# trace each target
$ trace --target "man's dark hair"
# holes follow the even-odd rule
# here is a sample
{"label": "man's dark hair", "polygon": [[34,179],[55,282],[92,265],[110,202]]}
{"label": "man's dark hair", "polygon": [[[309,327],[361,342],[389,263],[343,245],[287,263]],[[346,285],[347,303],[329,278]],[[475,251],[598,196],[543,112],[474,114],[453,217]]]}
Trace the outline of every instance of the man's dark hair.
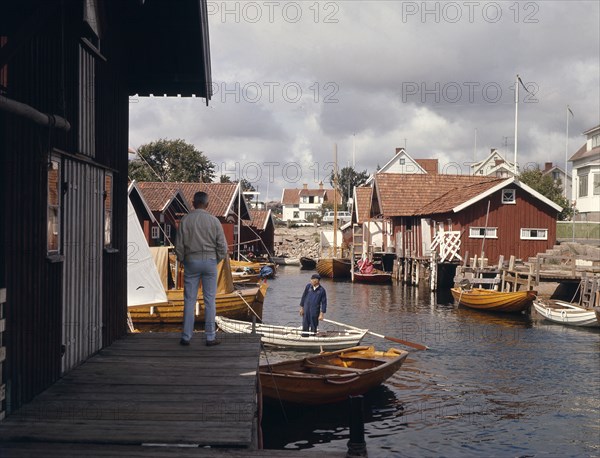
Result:
{"label": "man's dark hair", "polygon": [[202,207],[200,206],[204,206],[208,205],[208,194],[204,192],[196,192],[194,195],[193,201],[193,205],[196,209]]}

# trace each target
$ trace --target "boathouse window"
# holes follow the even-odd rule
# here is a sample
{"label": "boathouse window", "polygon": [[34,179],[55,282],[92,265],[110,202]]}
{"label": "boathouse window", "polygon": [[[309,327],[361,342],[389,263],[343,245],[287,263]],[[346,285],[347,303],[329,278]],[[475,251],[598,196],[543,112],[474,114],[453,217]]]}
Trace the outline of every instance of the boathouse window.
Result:
{"label": "boathouse window", "polygon": [[503,189],[502,192],[502,203],[505,204],[515,204],[516,202],[516,190],[514,189]]}
{"label": "boathouse window", "polygon": [[153,226],[151,229],[151,238],[154,239],[158,239],[159,237],[159,227],[157,226]]}
{"label": "boathouse window", "polygon": [[497,238],[497,227],[490,228],[492,227],[470,227],[469,238]]}
{"label": "boathouse window", "polygon": [[112,226],[113,203],[113,178],[112,173],[106,173],[104,181],[104,247],[112,247],[112,232],[113,224]]}
{"label": "boathouse window", "polygon": [[170,239],[171,237],[171,226],[170,224],[166,224],[165,227],[165,236]]}
{"label": "boathouse window", "polygon": [[548,233],[547,229],[527,228],[521,228],[521,240],[547,240]]}
{"label": "boathouse window", "polygon": [[56,156],[51,156],[48,165],[47,175],[48,181],[47,210],[47,250],[48,254],[56,254],[60,252],[60,237],[61,227],[60,218],[61,190],[61,164],[60,159]]}

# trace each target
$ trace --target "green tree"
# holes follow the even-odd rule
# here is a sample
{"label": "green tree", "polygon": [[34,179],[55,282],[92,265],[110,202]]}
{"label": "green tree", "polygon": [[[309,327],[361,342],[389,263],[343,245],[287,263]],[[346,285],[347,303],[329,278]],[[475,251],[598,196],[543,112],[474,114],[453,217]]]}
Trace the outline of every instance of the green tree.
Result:
{"label": "green tree", "polygon": [[226,175],[221,175],[219,181],[221,183],[230,183],[232,182],[230,176]]}
{"label": "green tree", "polygon": [[215,166],[202,152],[197,150],[194,145],[189,144],[181,139],[172,140],[160,139],[160,140],[140,146],[137,152],[138,158],[129,162],[129,177],[138,181],[192,182],[213,182]]}
{"label": "green tree", "polygon": [[563,208],[558,217],[559,220],[569,220],[573,214],[573,209],[570,205],[569,201],[564,197],[561,180],[560,179],[556,181],[549,175],[544,175],[541,170],[537,169],[535,170],[529,170],[522,172],[519,176],[519,180],[521,181]]}
{"label": "green tree", "polygon": [[[348,166],[341,169],[338,176],[338,188],[342,196],[342,202],[343,209],[348,209],[348,199],[352,197],[354,187],[359,186],[365,183],[369,177],[369,175],[366,170],[358,172],[352,167]],[[331,185],[334,186],[334,174],[332,171],[330,178]]]}

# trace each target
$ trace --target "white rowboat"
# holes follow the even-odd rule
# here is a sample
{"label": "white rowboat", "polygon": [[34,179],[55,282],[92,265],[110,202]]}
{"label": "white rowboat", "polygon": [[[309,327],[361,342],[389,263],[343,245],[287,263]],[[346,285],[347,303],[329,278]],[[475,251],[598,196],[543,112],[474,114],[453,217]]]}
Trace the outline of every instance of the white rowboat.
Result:
{"label": "white rowboat", "polygon": [[[256,333],[261,334],[261,341],[266,345],[297,350],[328,350],[341,349],[358,345],[368,331],[367,329],[352,329],[342,328],[335,330],[319,330],[316,335],[313,333],[306,333],[302,331],[301,327],[292,327],[262,324],[257,323],[255,326]],[[252,323],[227,318],[220,316],[216,316],[216,325],[223,331],[229,333],[244,333],[248,334],[252,333]]]}
{"label": "white rowboat", "polygon": [[534,309],[542,316],[548,320],[557,323],[574,326],[596,327],[600,326],[594,310],[592,309],[586,309],[578,305],[573,304],[561,301],[554,301],[551,303],[547,303],[537,300],[533,302]]}

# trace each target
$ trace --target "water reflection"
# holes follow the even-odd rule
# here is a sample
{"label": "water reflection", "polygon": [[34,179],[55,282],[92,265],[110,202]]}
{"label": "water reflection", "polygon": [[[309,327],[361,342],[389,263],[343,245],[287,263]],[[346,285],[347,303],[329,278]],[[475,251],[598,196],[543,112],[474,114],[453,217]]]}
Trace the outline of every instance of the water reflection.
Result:
{"label": "water reflection", "polygon": [[[600,448],[598,412],[600,408],[600,335],[597,329],[579,329],[549,324],[534,313],[521,314],[491,314],[454,305],[448,290],[433,293],[423,286],[418,288],[399,285],[363,285],[322,279],[329,297],[328,318],[369,329],[382,334],[428,345],[431,350],[412,353],[400,370],[382,387],[368,394],[365,400],[366,433],[369,456],[505,456],[540,455],[559,456],[598,455]],[[320,450],[344,450],[348,436],[346,407],[305,408],[288,416],[289,424],[276,418],[277,412],[269,412],[263,425],[265,443],[272,448],[316,448]],[[298,306],[302,289],[310,276],[287,266],[272,283],[263,309],[266,322],[299,324]],[[396,345],[391,342],[368,335],[363,342],[381,349]],[[299,357],[294,353],[270,351],[269,358]]]}

